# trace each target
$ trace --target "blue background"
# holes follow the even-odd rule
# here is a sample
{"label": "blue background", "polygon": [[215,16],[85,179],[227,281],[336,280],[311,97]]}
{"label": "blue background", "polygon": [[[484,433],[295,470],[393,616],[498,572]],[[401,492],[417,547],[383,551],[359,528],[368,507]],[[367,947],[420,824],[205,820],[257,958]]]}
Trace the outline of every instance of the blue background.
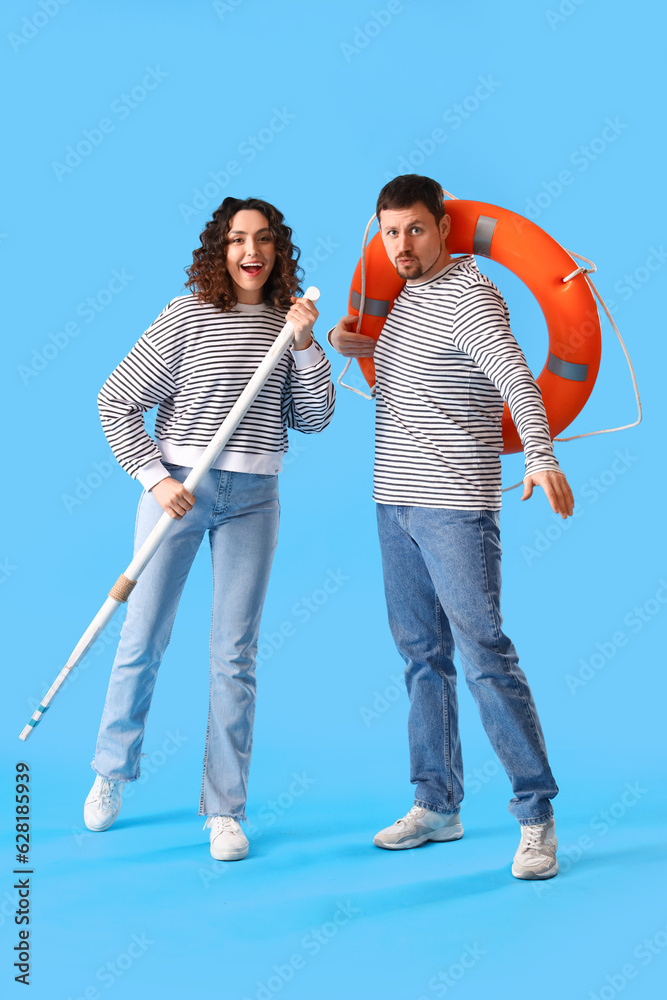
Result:
{"label": "blue background", "polygon": [[[32,997],[178,997],[205,990],[230,998],[428,997],[656,997],[667,972],[663,820],[664,627],[667,590],[660,502],[664,480],[664,182],[663,5],[594,0],[457,4],[422,0],[315,3],[258,1],[29,2],[6,3],[1,15],[6,142],[0,244],[5,287],[3,600],[6,614],[2,739],[2,981],[13,984],[13,773],[16,760],[30,762],[33,793]],[[521,504],[519,491],[506,494],[503,518],[505,625],[533,687],[560,793],[555,803],[562,875],[548,883],[519,882],[509,874],[519,830],[506,808],[511,789],[491,750],[465,685],[459,685],[466,780],[463,841],[396,853],[374,849],[371,836],[411,806],[402,665],[387,629],[371,492],[373,405],[340,388],[333,425],[320,437],[296,435],[281,480],[281,536],[263,619],[254,753],[249,794],[251,854],[242,864],[213,863],[197,812],[207,708],[211,572],[207,545],[191,571],[154,699],[145,740],[142,780],[125,796],[120,819],[104,836],[85,831],[81,810],[93,776],[90,764],[122,613],[61,691],[48,716],[25,746],[16,737],[129,558],[139,486],[114,461],[99,424],[95,396],[106,377],[182,285],[203,225],[225,196],[260,196],[278,205],[293,228],[309,282],[321,287],[319,338],[343,313],[365,225],[385,180],[409,169],[433,176],[458,197],[487,201],[531,216],[563,245],[591,257],[636,367],[646,417],[639,428],[556,446],[576,498],[578,516],[563,524],[540,494]],[[632,422],[635,412],[630,379],[618,344],[605,321],[602,366],[592,398],[568,434]],[[515,333],[536,373],[546,358],[545,326],[535,300],[509,272],[479,259],[507,297]],[[86,131],[94,137],[88,153],[60,168]],[[522,478],[521,456],[504,459],[506,485]],[[613,141],[599,141],[608,119],[616,124]],[[335,378],[343,363],[329,348]]]}

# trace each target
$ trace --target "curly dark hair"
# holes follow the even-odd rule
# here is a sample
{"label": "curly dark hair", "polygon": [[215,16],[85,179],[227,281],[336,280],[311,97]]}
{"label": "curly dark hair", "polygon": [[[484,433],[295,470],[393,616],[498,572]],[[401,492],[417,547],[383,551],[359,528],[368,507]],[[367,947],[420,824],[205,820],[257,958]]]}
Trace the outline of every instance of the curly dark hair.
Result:
{"label": "curly dark hair", "polygon": [[377,199],[376,212],[379,220],[380,212],[384,209],[397,209],[406,208],[419,201],[423,202],[430,213],[434,216],[437,225],[446,212],[442,188],[438,182],[426,176],[414,174],[399,175],[386,184],[382,189]]}
{"label": "curly dark hair", "polygon": [[233,309],[238,301],[232,280],[226,268],[227,240],[232,217],[240,210],[256,209],[267,218],[274,242],[276,257],[274,265],[263,287],[264,301],[277,307],[288,308],[292,305],[290,297],[302,292],[298,272],[305,273],[298,264],[300,249],[292,241],[292,229],[284,223],[284,216],[276,207],[261,199],[227,197],[215,211],[200,235],[201,246],[193,251],[193,264],[184,269],[189,276],[185,286],[197,294],[199,301],[214,304],[224,311]]}

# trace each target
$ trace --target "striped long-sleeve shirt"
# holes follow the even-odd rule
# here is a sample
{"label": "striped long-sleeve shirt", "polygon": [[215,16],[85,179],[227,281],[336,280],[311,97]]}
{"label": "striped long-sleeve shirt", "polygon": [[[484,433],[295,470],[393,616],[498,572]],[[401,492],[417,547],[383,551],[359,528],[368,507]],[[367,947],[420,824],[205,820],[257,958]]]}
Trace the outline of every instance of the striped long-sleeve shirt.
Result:
{"label": "striped long-sleeve shirt", "polygon": [[[162,461],[191,467],[197,461],[284,326],[287,311],[264,304],[240,304],[226,312],[189,294],[172,299],[107,379],[97,398],[104,433],[119,464],[147,490],[169,474]],[[315,340],[308,349],[286,352],[212,467],[234,471],[270,474],[281,472],[283,455],[288,449],[287,427],[311,434],[325,429],[332,417],[336,392],[330,378],[330,363]],[[158,404],[154,441],[145,429],[143,414]]]}
{"label": "striped long-sleeve shirt", "polygon": [[500,454],[502,447],[501,421],[505,399],[524,447],[527,474],[547,469],[558,470],[541,393],[511,331],[507,306],[499,290],[478,268],[472,254],[457,258],[428,281],[406,284],[394,302],[375,349],[376,387],[376,442],[373,498],[380,503],[461,509],[501,509]]}

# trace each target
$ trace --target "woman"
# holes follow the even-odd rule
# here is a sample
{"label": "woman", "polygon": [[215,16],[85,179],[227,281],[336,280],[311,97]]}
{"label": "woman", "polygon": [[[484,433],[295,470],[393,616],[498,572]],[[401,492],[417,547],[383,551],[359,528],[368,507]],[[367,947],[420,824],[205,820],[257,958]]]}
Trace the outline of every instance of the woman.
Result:
{"label": "woman", "polygon": [[[213,608],[210,647],[210,696],[199,813],[210,827],[211,855],[218,860],[239,860],[248,854],[248,842],[238,822],[244,820],[255,705],[255,665],[260,620],[277,539],[279,515],[278,482],[289,426],[309,434],[323,430],[332,418],[335,394],[328,360],[311,334],[318,313],[312,301],[296,297],[299,252],[280,211],[263,200],[226,198],[207,223],[187,274],[192,293],[172,299],[102,386],[98,401],[103,430],[120,465],[143,485],[135,527],[135,553],[165,511],[176,521],[131,593],[110,680],[92,767],[97,776],[83,809],[87,827],[98,832],[109,828],[119,813],[123,784],[138,778],[145,725],[159,665],[168,643],[181,592],[204,533],[208,530],[213,562]],[[193,496],[182,484],[288,318],[295,328],[294,341]],[[154,441],[144,429],[143,413],[158,404]]]}

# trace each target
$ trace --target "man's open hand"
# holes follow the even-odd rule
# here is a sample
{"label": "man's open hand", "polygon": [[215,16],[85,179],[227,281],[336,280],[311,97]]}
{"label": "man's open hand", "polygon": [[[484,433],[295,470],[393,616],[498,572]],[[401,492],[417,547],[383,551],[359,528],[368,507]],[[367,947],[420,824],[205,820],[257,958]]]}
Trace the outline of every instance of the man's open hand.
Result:
{"label": "man's open hand", "polygon": [[546,494],[552,509],[564,519],[573,514],[574,500],[572,492],[565,476],[561,471],[544,470],[525,476],[524,481],[524,493],[520,500],[525,500],[531,497],[535,485],[541,486]]}
{"label": "man's open hand", "polygon": [[331,333],[330,340],[336,351],[346,357],[373,357],[376,344],[376,339],[356,333],[358,316],[352,315],[343,316]]}

